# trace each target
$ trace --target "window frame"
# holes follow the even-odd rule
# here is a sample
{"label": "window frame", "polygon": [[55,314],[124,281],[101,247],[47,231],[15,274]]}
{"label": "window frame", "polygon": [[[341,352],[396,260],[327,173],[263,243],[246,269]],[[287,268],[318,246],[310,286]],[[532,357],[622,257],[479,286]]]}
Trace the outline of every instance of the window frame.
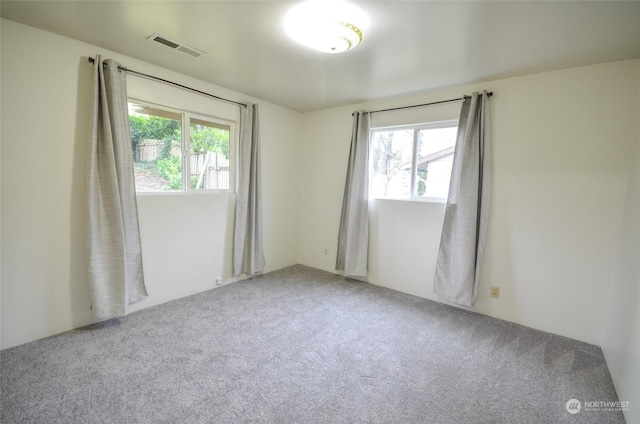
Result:
{"label": "window frame", "polygon": [[[419,140],[419,131],[442,128],[459,128],[459,119],[446,120],[408,124],[374,127],[370,128],[369,135],[369,150],[373,150],[374,133],[405,130],[413,130],[412,162],[411,166],[410,187],[410,193],[409,197],[380,197],[373,194],[373,186],[372,182],[373,174],[373,155],[369,154],[369,191],[368,195],[370,200],[382,200],[405,201],[429,203],[447,203],[447,197],[427,197],[417,195],[417,191]],[[454,143],[454,156],[455,154],[455,141]]]}
{"label": "window frame", "polygon": [[[233,194],[236,190],[237,160],[236,155],[238,143],[236,129],[236,122],[226,119],[209,115],[194,111],[170,106],[133,97],[128,97],[126,102],[143,105],[181,115],[181,150],[182,190],[152,190],[138,191],[136,187],[136,195],[201,195],[224,194]],[[191,188],[191,165],[190,161],[191,147],[191,139],[190,132],[191,118],[228,127],[229,131],[229,189],[197,189]]]}

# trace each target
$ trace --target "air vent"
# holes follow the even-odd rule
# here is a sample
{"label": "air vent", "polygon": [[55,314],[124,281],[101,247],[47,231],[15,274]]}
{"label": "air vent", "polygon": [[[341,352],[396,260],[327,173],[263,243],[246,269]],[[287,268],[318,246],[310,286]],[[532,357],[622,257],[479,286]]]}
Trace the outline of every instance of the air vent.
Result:
{"label": "air vent", "polygon": [[205,53],[192,48],[184,45],[180,45],[175,49],[181,52],[197,58],[201,56]]}
{"label": "air vent", "polygon": [[170,40],[163,36],[157,33],[155,33],[150,36],[146,39],[157,42],[178,51],[188,55],[192,57],[198,58],[206,54],[206,53],[186,45]]}

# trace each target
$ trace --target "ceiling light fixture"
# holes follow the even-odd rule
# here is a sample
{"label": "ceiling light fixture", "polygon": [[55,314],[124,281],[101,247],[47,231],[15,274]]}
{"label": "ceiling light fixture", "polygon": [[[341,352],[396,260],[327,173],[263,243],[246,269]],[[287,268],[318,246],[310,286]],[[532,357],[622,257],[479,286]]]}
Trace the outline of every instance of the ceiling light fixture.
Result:
{"label": "ceiling light fixture", "polygon": [[313,0],[299,4],[291,9],[285,19],[285,29],[289,36],[299,43],[325,53],[340,53],[348,51],[359,45],[363,39],[363,33],[362,29],[366,27],[367,21],[366,16],[356,7],[350,4],[339,1],[327,0]]}

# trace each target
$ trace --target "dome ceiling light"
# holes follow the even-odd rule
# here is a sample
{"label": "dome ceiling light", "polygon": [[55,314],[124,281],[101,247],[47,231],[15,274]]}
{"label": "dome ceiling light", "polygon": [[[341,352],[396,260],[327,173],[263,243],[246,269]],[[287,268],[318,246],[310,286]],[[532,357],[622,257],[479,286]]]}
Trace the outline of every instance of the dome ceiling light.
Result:
{"label": "dome ceiling light", "polygon": [[363,29],[367,23],[366,16],[356,7],[350,4],[339,1],[323,0],[312,0],[294,6],[287,15],[285,19],[285,29],[289,36],[296,41],[304,45],[325,53],[340,53],[348,51],[359,45],[363,39]]}

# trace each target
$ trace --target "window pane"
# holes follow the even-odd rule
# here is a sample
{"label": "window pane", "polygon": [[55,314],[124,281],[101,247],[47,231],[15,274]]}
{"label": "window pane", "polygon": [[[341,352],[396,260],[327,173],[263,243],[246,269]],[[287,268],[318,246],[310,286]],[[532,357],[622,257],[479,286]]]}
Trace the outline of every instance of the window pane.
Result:
{"label": "window pane", "polygon": [[371,193],[372,197],[393,198],[411,198],[411,181],[413,146],[413,129],[407,130],[379,131],[372,133],[372,166]]}
{"label": "window pane", "polygon": [[436,128],[420,130],[418,136],[418,157],[416,187],[416,196],[420,197],[441,198],[447,198],[457,131],[457,127],[449,127],[447,128]]}
{"label": "window pane", "polygon": [[228,190],[230,186],[230,157],[229,150],[230,144],[229,137],[230,131],[228,126],[223,125],[192,118],[190,122],[190,138],[191,142],[190,161],[190,181],[192,189]]}
{"label": "window pane", "polygon": [[140,104],[129,102],[129,119],[134,165],[136,191],[171,191],[182,190],[181,129],[181,114],[163,110]]}

